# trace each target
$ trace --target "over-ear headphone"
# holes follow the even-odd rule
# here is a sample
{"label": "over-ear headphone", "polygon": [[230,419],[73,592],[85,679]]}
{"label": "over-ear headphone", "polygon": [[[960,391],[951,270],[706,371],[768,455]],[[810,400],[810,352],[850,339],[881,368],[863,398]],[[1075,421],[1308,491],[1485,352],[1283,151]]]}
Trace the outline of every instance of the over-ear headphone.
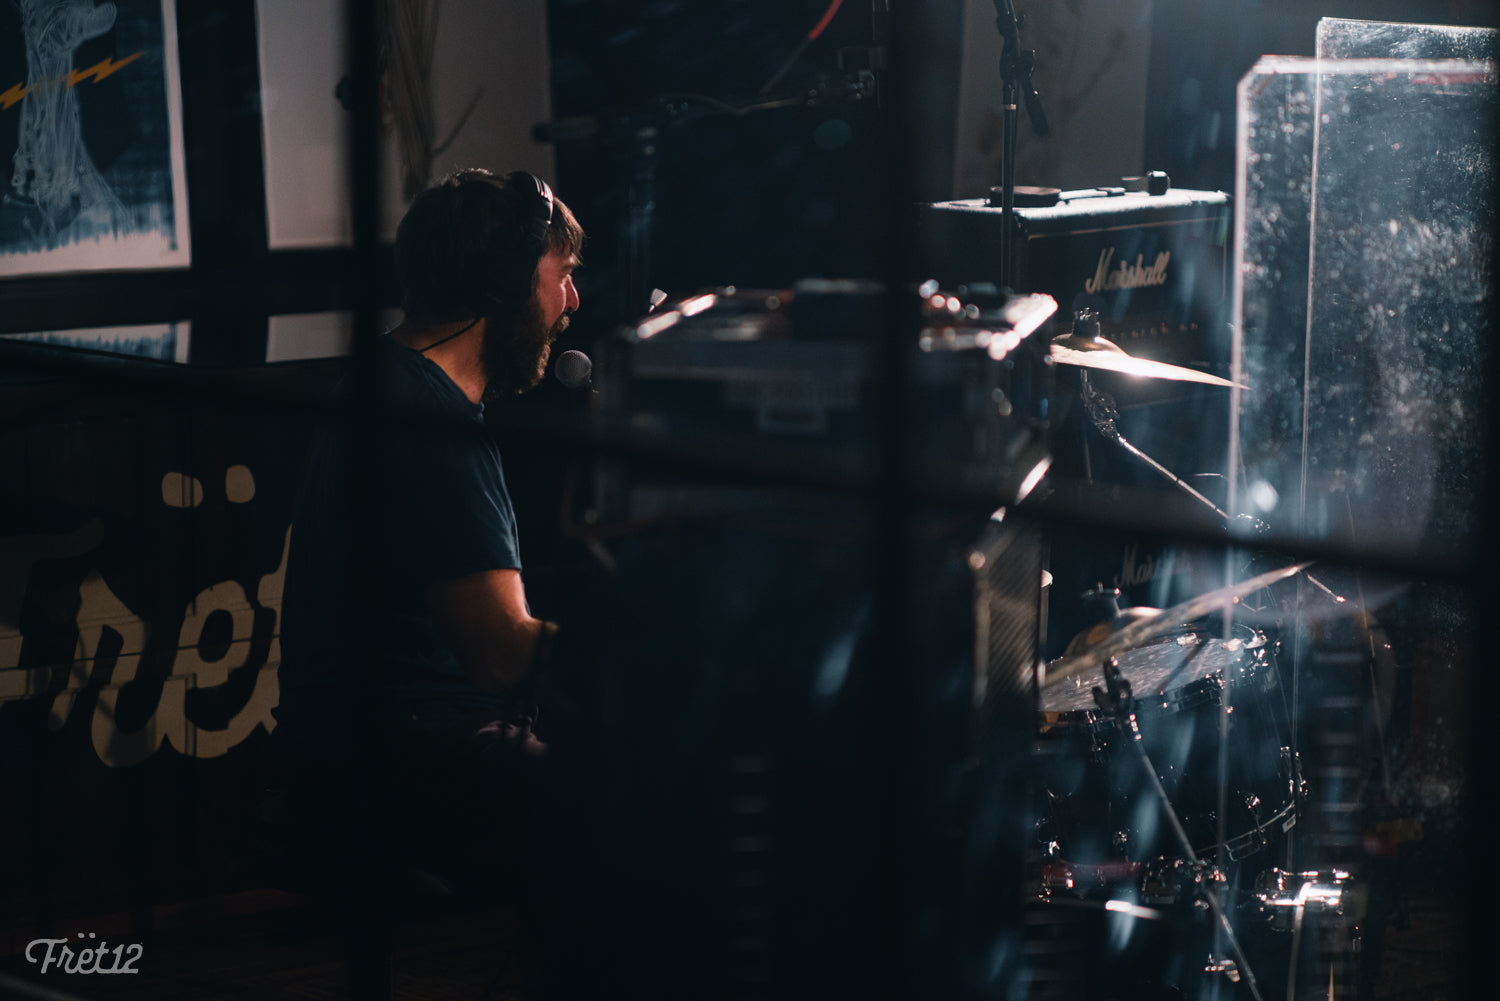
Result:
{"label": "over-ear headphone", "polygon": [[525,171],[516,171],[507,176],[500,188],[517,199],[522,226],[518,239],[500,241],[486,253],[477,256],[467,269],[465,285],[475,291],[471,307],[478,313],[486,313],[495,305],[513,305],[530,295],[532,274],[545,251],[555,207],[554,195],[545,181]]}

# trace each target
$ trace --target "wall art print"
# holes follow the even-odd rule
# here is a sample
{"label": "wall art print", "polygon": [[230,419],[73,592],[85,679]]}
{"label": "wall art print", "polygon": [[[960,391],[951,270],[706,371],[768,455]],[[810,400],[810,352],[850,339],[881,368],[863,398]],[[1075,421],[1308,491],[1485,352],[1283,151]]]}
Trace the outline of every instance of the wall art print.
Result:
{"label": "wall art print", "polygon": [[10,0],[0,5],[0,245],[0,276],[86,271],[184,267],[190,263],[175,0]]}
{"label": "wall art print", "polygon": [[[53,348],[86,350],[142,359],[185,364],[189,359],[191,325],[184,321],[158,324],[65,329],[0,335],[9,340],[37,343]],[[7,381],[5,376],[0,376],[0,383]]]}

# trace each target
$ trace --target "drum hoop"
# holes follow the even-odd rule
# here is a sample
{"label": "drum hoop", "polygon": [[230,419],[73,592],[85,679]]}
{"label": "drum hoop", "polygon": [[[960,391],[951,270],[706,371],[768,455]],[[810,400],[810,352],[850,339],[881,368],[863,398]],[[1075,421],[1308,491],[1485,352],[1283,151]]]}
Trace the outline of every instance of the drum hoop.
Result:
{"label": "drum hoop", "polygon": [[[1267,831],[1273,834],[1289,832],[1297,822],[1297,800],[1294,794],[1279,810],[1264,822],[1226,840],[1222,845],[1230,861],[1240,861],[1271,843]],[[1200,856],[1205,856],[1219,847],[1217,843],[1211,843],[1195,850]]]}

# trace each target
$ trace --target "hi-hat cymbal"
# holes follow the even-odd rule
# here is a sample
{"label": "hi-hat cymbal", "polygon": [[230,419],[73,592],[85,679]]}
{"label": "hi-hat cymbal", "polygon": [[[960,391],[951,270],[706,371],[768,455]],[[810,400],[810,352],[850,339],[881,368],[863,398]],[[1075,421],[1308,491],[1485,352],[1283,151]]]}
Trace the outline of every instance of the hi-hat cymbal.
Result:
{"label": "hi-hat cymbal", "polygon": [[1312,564],[1305,562],[1270,571],[1229,586],[1205,593],[1178,605],[1163,610],[1160,614],[1141,618],[1132,622],[1095,644],[1074,655],[1066,655],[1047,665],[1045,671],[1045,684],[1049,686],[1070,677],[1101,666],[1106,660],[1213,612],[1227,608],[1246,596],[1294,575]]}
{"label": "hi-hat cymbal", "polygon": [[1089,369],[1110,371],[1128,375],[1229,387],[1236,385],[1232,381],[1192,369],[1132,356],[1106,338],[1070,334],[1054,337],[1048,349],[1053,362]]}

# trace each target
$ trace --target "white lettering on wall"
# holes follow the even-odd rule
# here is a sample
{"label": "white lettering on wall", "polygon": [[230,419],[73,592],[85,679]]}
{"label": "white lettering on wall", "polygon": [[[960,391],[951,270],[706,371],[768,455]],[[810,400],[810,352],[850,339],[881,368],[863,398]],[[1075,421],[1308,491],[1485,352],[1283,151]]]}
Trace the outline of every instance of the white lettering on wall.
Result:
{"label": "white lettering on wall", "polygon": [[[91,723],[92,744],[101,762],[112,767],[126,767],[146,760],[166,743],[187,756],[217,758],[244,741],[257,727],[274,728],[271,712],[280,697],[276,671],[280,661],[279,626],[274,628],[251,695],[222,730],[201,728],[186,716],[186,692],[191,688],[211,688],[225,684],[232,672],[249,664],[255,652],[253,634],[257,607],[271,609],[279,617],[291,529],[286,530],[279,566],[257,582],[254,605],[239,582],[230,580],[211,585],[198,593],[185,609],[169,673],[153,712],[142,725],[126,732],[116,717],[121,688],[136,680],[153,626],[120,600],[97,570],[90,571],[78,589],[77,638],[64,689],[54,696],[48,717],[49,730],[60,730],[69,719],[81,690],[101,681]],[[47,687],[48,667],[19,671],[21,635],[1,634],[0,701],[32,697]],[[232,624],[227,651],[211,660],[204,655],[203,631],[211,615],[219,611],[229,614]]]}

